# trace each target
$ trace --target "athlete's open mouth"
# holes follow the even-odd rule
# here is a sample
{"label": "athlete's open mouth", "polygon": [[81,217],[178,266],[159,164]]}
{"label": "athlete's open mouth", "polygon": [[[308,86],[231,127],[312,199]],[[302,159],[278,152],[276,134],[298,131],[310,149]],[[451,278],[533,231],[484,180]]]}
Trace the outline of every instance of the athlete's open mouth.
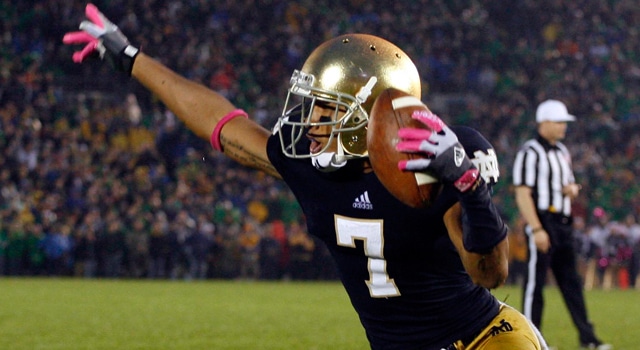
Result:
{"label": "athlete's open mouth", "polygon": [[[326,145],[330,137],[330,134],[322,134],[310,132],[306,134],[306,137],[311,141],[310,146],[310,150],[311,154],[316,154],[321,152]],[[324,144],[322,141],[319,140],[324,140]]]}
{"label": "athlete's open mouth", "polygon": [[315,139],[311,137],[310,138],[310,142],[311,140],[310,147],[310,153],[313,154],[319,153],[322,150],[323,146],[322,144]]}

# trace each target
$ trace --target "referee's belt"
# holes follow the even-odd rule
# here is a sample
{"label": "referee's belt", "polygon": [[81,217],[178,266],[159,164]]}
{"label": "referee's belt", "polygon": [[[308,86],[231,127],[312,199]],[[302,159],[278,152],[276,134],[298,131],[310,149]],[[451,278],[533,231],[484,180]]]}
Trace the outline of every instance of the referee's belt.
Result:
{"label": "referee's belt", "polygon": [[[563,223],[564,224],[568,224],[572,222],[572,220],[571,216],[568,216],[560,212],[548,210],[538,211],[538,216],[542,217],[543,216],[550,218],[554,221]],[[555,208],[550,208],[553,209]]]}
{"label": "referee's belt", "polygon": [[556,208],[552,205],[551,206],[550,205],[546,211],[550,213],[559,213],[558,209]]}

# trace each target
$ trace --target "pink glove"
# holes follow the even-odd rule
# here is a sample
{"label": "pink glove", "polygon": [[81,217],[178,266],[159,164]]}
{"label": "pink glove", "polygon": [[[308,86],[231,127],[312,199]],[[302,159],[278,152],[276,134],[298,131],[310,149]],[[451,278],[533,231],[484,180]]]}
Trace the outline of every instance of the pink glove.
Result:
{"label": "pink glove", "polygon": [[[63,44],[81,44],[86,43],[86,46],[80,51],[75,51],[72,58],[75,63],[82,63],[86,57],[96,52],[99,42],[97,32],[92,35],[85,31],[77,31],[75,32],[70,32],[65,34],[63,38]],[[86,16],[94,23],[95,23],[100,27],[104,28],[104,24],[102,20],[103,16],[99,11],[96,6],[92,4],[87,4],[85,11]],[[82,28],[85,21],[83,21],[80,28]]]}
{"label": "pink glove", "polygon": [[399,161],[398,166],[402,171],[420,171],[429,170],[444,183],[451,183],[461,192],[465,192],[475,184],[479,175],[478,170],[467,156],[463,146],[459,142],[454,132],[436,115],[427,111],[414,111],[411,117],[426,125],[429,129],[409,128],[401,128],[398,132],[400,142],[396,145],[396,149],[401,152],[422,154],[426,157],[416,159]]}
{"label": "pink glove", "polygon": [[85,11],[86,16],[89,20],[81,21],[80,27],[81,31],[71,32],[64,35],[63,40],[63,44],[86,44],[82,50],[74,52],[73,57],[73,61],[77,63],[81,63],[88,57],[97,53],[101,59],[105,59],[116,69],[124,72],[130,75],[135,58],[140,51],[136,48],[131,46],[128,40],[114,23],[110,21],[100,12],[96,6],[92,4],[87,4]]}

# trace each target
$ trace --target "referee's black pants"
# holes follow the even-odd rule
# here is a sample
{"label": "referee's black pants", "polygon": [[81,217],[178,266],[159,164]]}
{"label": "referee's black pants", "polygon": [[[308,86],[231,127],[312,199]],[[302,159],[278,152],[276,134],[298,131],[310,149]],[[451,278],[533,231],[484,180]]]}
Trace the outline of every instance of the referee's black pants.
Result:
{"label": "referee's black pants", "polygon": [[530,227],[525,230],[528,238],[528,258],[527,271],[525,275],[523,293],[523,313],[540,329],[544,304],[543,289],[547,281],[547,272],[550,268],[563,297],[572,319],[579,332],[579,339],[581,344],[592,343],[599,343],[588,317],[584,297],[582,282],[577,270],[571,218],[557,214],[545,212],[538,213],[544,228],[550,236],[551,248],[546,254],[537,250],[534,241]]}

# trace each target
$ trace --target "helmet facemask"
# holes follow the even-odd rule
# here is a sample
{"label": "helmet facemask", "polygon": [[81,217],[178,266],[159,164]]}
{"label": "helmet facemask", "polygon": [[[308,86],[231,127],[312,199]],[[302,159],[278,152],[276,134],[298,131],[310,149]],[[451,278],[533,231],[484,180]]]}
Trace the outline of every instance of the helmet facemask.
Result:
{"label": "helmet facemask", "polygon": [[[367,157],[366,142],[366,127],[368,120],[368,114],[362,105],[368,98],[377,80],[375,77],[371,77],[366,85],[362,87],[356,96],[338,91],[331,91],[314,87],[315,77],[295,69],[291,79],[290,85],[282,117],[279,121],[280,130],[285,125],[290,126],[290,135],[280,134],[282,149],[286,156],[293,158],[312,158],[328,151],[333,144],[337,142],[336,157],[340,163],[348,158]],[[326,127],[329,131],[327,135],[328,139],[320,150],[302,152],[294,146],[305,136],[311,127]],[[329,109],[333,110],[328,117],[313,121],[313,114],[315,106],[322,106],[325,110]],[[300,106],[300,118],[291,118],[288,113],[292,106]],[[284,139],[294,140],[289,145]]]}

